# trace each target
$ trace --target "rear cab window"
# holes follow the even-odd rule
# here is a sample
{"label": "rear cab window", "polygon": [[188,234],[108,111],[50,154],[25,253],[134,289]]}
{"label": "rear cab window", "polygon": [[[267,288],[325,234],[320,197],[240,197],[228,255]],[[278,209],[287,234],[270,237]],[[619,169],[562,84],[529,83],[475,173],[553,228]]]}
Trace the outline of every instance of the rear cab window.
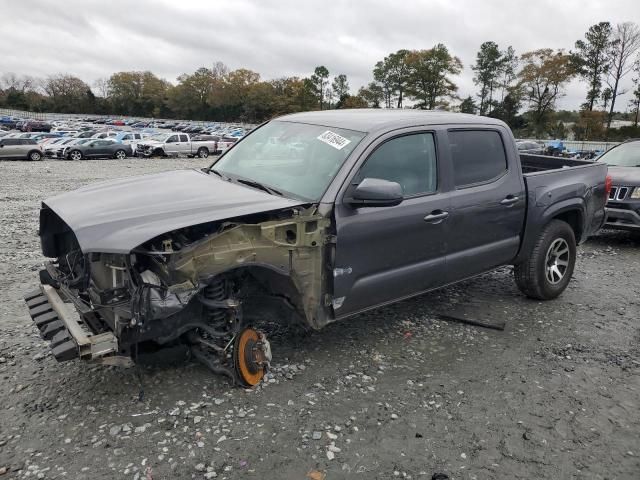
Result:
{"label": "rear cab window", "polygon": [[501,134],[495,130],[468,130],[449,130],[448,134],[455,188],[459,189],[479,184],[492,182],[503,176],[508,170],[507,158]]}

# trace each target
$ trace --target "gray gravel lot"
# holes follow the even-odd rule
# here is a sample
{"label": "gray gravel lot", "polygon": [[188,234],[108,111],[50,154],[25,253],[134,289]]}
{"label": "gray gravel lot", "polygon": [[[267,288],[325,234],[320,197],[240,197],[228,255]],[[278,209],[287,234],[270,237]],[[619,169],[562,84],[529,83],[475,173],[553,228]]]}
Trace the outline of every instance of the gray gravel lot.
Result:
{"label": "gray gravel lot", "polygon": [[[264,386],[252,391],[236,389],[198,364],[161,355],[152,363],[126,370],[75,362],[57,364],[32,326],[20,296],[35,285],[42,260],[36,231],[40,199],[98,180],[171,169],[206,166],[210,160],[168,159],[128,160],[124,161],[42,162],[0,162],[0,478],[151,479],[255,478],[260,479],[427,478],[441,472],[453,479],[640,479],[640,241],[625,233],[604,232],[581,247],[574,279],[561,299],[544,303],[528,300],[517,291],[508,268],[454,286],[357,317],[308,335],[284,329],[271,338],[275,367]],[[506,321],[505,331],[495,331],[437,320],[437,312]]]}

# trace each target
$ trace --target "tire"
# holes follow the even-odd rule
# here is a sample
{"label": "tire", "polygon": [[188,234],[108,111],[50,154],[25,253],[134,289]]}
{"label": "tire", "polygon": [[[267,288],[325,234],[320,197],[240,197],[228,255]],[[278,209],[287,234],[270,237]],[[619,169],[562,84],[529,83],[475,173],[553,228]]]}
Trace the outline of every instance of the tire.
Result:
{"label": "tire", "polygon": [[73,150],[67,154],[69,159],[74,161],[78,161],[82,159],[82,153],[78,150]]}
{"label": "tire", "polygon": [[197,156],[200,158],[207,158],[209,155],[209,151],[207,148],[203,147],[200,147],[197,152]]}
{"label": "tire", "polygon": [[124,160],[127,156],[125,150],[117,150],[114,154],[114,158],[121,160]]}
{"label": "tire", "polygon": [[518,287],[526,296],[539,300],[549,300],[558,297],[566,288],[574,271],[576,256],[576,243],[574,231],[569,224],[560,220],[552,220],[542,230],[539,237],[525,261],[515,266],[514,271],[515,280]]}
{"label": "tire", "polygon": [[28,160],[31,161],[40,161],[43,159],[43,155],[40,152],[36,151],[31,151],[28,155]]}

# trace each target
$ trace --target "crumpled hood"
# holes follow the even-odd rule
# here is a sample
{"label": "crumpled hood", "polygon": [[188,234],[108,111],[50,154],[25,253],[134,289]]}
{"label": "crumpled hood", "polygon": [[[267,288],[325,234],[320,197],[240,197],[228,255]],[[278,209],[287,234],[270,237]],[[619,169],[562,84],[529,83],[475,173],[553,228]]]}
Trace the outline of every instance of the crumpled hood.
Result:
{"label": "crumpled hood", "polygon": [[83,252],[128,253],[141,244],[159,235],[179,228],[251,214],[266,212],[303,205],[304,202],[276,196],[248,187],[225,181],[213,174],[207,174],[198,170],[180,170],[132,177],[89,185],[45,200],[44,204],[55,212],[74,232]]}
{"label": "crumpled hood", "polygon": [[613,185],[626,186],[640,186],[640,167],[628,167],[608,166],[608,174],[611,176]]}

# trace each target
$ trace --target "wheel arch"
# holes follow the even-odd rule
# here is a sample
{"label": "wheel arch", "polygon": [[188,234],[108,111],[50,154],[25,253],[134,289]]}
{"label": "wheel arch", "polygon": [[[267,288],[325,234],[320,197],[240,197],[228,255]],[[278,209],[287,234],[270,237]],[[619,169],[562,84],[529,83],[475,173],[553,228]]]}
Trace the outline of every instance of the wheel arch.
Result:
{"label": "wheel arch", "polygon": [[230,268],[216,274],[214,278],[225,276],[233,281],[238,288],[238,293],[241,298],[243,309],[243,315],[250,319],[266,319],[276,322],[300,322],[308,324],[304,311],[303,295],[289,273],[268,264],[256,263],[251,263]]}
{"label": "wheel arch", "polygon": [[570,225],[574,232],[575,237],[578,244],[582,242],[585,229],[586,210],[585,203],[583,198],[571,198],[552,205],[543,213],[540,229],[544,228],[550,221],[556,219],[564,221]]}
{"label": "wheel arch", "polygon": [[544,210],[534,207],[534,212],[528,211],[524,234],[519,253],[514,261],[514,265],[526,259],[528,253],[535,243],[542,230],[554,219],[561,220],[569,224],[573,231],[576,239],[576,245],[584,241],[585,223],[586,216],[584,199],[577,197],[564,200],[553,204]]}
{"label": "wheel arch", "polygon": [[582,210],[577,208],[568,209],[554,215],[550,221],[555,219],[563,221],[568,224],[572,229],[574,233],[577,245],[582,241],[584,229],[584,214]]}

